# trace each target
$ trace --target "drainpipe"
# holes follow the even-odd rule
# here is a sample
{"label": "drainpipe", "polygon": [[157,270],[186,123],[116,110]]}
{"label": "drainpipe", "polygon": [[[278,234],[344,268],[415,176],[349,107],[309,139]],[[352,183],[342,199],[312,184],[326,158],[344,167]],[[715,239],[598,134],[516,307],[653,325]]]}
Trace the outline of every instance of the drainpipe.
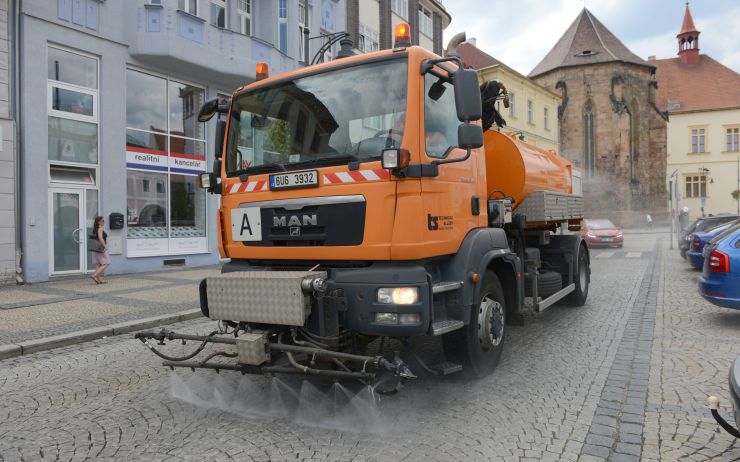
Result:
{"label": "drainpipe", "polygon": [[23,215],[21,209],[21,194],[22,170],[20,153],[22,144],[21,117],[21,94],[20,90],[21,74],[20,58],[21,54],[20,37],[20,17],[22,9],[22,0],[9,0],[13,18],[13,27],[11,36],[13,55],[11,62],[11,69],[13,69],[13,75],[11,79],[11,93],[13,97],[12,112],[13,110],[15,146],[14,153],[15,177],[14,199],[15,203],[15,228],[16,280],[17,284],[25,284],[22,264],[23,248],[22,243]]}

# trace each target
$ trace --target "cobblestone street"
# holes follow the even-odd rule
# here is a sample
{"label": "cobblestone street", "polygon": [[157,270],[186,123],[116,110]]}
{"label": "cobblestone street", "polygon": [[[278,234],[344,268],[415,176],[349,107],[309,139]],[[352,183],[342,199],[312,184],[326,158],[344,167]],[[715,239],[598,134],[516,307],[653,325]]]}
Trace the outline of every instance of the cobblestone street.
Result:
{"label": "cobblestone street", "polygon": [[[697,275],[668,244],[668,234],[627,234],[624,249],[601,249],[592,251],[592,284],[587,305],[577,309],[558,305],[527,319],[523,327],[511,326],[501,362],[494,375],[475,381],[459,376],[417,379],[396,395],[381,398],[372,427],[354,431],[351,421],[339,426],[322,424],[319,408],[298,409],[288,417],[258,417],[245,410],[258,399],[243,391],[270,384],[268,379],[226,373],[171,371],[129,334],[0,361],[0,460],[81,460],[86,458],[120,460],[372,460],[376,461],[543,460],[657,460],[740,460],[740,444],[720,429],[708,412],[706,397],[712,393],[721,399],[721,414],[729,421],[732,415],[727,383],[729,366],[740,350],[740,312],[712,306],[697,294]],[[38,304],[36,316],[58,319],[36,335],[50,335],[92,325],[85,320],[85,303],[108,304],[105,321],[129,319],[131,311],[197,308],[197,280],[212,269],[147,277],[111,279],[108,295],[85,298],[85,291],[98,289],[72,280],[37,287],[26,300],[4,302],[0,344],[28,339],[35,320],[12,307],[52,300],[60,304],[53,314]],[[212,406],[196,405],[196,399],[175,399],[173,393],[183,396],[182,388],[210,388]],[[214,330],[214,322],[195,319],[169,328],[204,333]]]}

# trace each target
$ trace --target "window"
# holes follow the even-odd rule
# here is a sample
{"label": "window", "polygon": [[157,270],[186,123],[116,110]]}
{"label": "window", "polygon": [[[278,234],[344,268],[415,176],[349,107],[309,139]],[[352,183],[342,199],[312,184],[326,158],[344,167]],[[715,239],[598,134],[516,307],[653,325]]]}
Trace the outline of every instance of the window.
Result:
{"label": "window", "polygon": [[310,18],[310,14],[306,0],[299,0],[299,51],[300,61],[307,62],[309,53],[308,31],[310,30],[309,20]]}
{"label": "window", "polygon": [[126,154],[127,178],[127,255],[132,256],[160,255],[206,251],[206,193],[195,188],[196,175],[206,170],[205,124],[197,122],[197,114],[205,98],[205,90],[196,86],[128,68],[126,76],[127,106]]}
{"label": "window", "polygon": [[433,29],[432,14],[430,10],[426,8],[419,4],[419,30],[426,35],[431,38],[433,38]]}
{"label": "window", "polygon": [[251,35],[251,0],[238,0],[237,9],[237,14],[239,22],[239,32],[245,35]]}
{"label": "window", "polygon": [[447,82],[443,83],[446,90],[436,100],[429,95],[439,93],[431,91],[432,87],[439,79],[429,74],[425,74],[425,95],[424,116],[425,138],[426,154],[431,157],[444,157],[453,146],[457,145],[457,131],[459,124],[457,117],[453,86]]}
{"label": "window", "polygon": [[221,28],[227,28],[227,0],[210,0],[210,23],[215,26]]}
{"label": "window", "polygon": [[726,151],[731,152],[736,152],[740,151],[740,127],[730,127],[726,129]]}
{"label": "window", "polygon": [[549,130],[549,108],[545,107],[543,110],[543,114],[544,128],[547,130]]}
{"label": "window", "polygon": [[691,153],[705,153],[705,128],[692,128],[691,131]]}
{"label": "window", "polygon": [[379,50],[379,33],[361,23],[360,22],[359,29],[359,38],[358,49],[363,52],[371,52]]}
{"label": "window", "polygon": [[197,17],[198,13],[198,0],[178,0],[178,7],[179,9],[188,13]]}
{"label": "window", "polygon": [[48,129],[48,157],[50,161],[94,164],[98,164],[98,116],[97,112],[98,102],[98,61],[94,58],[50,46],[48,52],[47,99]]}
{"label": "window", "polygon": [[408,13],[409,9],[408,4],[408,0],[392,0],[391,5],[392,11],[405,20],[408,20]]}
{"label": "window", "polygon": [[279,0],[279,49],[283,54],[287,54],[287,41],[288,37],[287,20],[287,0]]}
{"label": "window", "polygon": [[707,197],[707,186],[706,175],[687,175],[685,178],[685,198]]}
{"label": "window", "polygon": [[529,124],[534,124],[534,106],[532,101],[528,99],[527,104],[527,119]]}
{"label": "window", "polygon": [[515,106],[516,106],[515,102],[516,102],[515,94],[516,93],[508,91],[509,103],[509,116],[517,118],[516,117],[516,113]]}
{"label": "window", "polygon": [[592,177],[595,172],[595,138],[594,115],[594,109],[589,103],[584,110],[584,156],[585,172],[587,177]]}

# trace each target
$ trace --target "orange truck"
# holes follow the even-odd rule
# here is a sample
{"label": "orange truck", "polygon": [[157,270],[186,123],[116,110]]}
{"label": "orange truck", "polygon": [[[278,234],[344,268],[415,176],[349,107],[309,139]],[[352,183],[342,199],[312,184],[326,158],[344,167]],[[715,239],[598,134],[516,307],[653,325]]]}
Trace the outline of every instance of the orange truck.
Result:
{"label": "orange truck", "polygon": [[[504,86],[492,81],[480,86],[476,72],[464,69],[458,57],[440,57],[409,42],[401,24],[393,49],[347,57],[268,77],[267,65],[258,64],[257,81],[236,90],[227,105],[216,100],[204,104],[199,117],[203,122],[218,114],[213,171],[202,175],[202,186],[221,197],[217,216],[219,253],[228,259],[220,276],[207,278],[199,284],[202,314],[219,322],[219,328],[207,337],[165,331],[136,334],[170,366],[195,367],[263,374],[291,373],[372,381],[387,374],[403,379],[417,376],[402,359],[412,354],[419,369],[442,375],[467,369],[480,376],[491,372],[499,361],[509,325],[522,322],[522,312],[543,310],[561,300],[576,306],[585,304],[590,280],[589,251],[583,239],[566,231],[578,227],[584,213],[579,175],[572,165],[552,151],[541,150],[495,128],[504,123],[496,107],[507,100]],[[430,365],[413,352],[413,337],[441,336],[446,361]],[[149,340],[198,340],[201,346],[191,355],[176,358],[158,351]],[[210,343],[218,350],[201,360],[193,359]]]}

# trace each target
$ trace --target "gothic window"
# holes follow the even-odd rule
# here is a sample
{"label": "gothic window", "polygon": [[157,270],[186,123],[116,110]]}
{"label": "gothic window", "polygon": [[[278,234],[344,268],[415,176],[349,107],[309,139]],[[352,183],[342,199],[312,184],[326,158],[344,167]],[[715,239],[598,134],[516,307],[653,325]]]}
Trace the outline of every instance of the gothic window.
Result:
{"label": "gothic window", "polygon": [[595,131],[594,124],[595,120],[593,107],[589,103],[584,110],[584,158],[585,170],[587,177],[593,176],[595,172]]}

